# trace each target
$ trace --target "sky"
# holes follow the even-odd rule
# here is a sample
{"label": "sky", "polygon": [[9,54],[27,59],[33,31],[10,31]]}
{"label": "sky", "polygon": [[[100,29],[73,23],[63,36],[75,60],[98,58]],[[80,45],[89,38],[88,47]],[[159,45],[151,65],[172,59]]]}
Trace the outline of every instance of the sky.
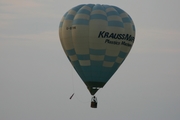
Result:
{"label": "sky", "polygon": [[[79,120],[77,119],[86,120],[175,120],[180,120],[180,73],[179,75],[180,67],[180,43],[179,39],[180,29],[179,0],[164,1],[162,0],[120,0],[78,0],[74,1],[54,0],[1,0],[0,3],[0,120]],[[136,27],[136,35],[135,42],[130,53],[124,62],[103,89],[100,89],[96,95],[98,99],[98,109],[90,108],[90,104],[91,96],[86,87],[73,68],[65,55],[59,40],[58,30],[60,21],[65,12],[73,7],[83,3],[106,4],[115,5],[126,11],[132,18]],[[74,96],[70,101],[69,97],[75,92]]]}

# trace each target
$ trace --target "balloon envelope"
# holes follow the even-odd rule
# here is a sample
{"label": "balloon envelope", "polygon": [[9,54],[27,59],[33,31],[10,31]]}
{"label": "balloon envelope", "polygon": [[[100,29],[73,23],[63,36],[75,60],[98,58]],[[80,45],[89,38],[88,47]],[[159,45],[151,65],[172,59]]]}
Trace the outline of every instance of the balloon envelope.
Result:
{"label": "balloon envelope", "polygon": [[98,89],[103,87],[123,62],[127,56],[134,42],[135,38],[135,27],[133,22],[130,16],[126,12],[119,8],[115,6],[108,5],[90,4],[83,4],[75,7],[66,12],[60,23],[59,28],[59,34],[61,43],[64,50],[69,60],[81,78],[88,88],[91,94],[94,95],[98,90]]}

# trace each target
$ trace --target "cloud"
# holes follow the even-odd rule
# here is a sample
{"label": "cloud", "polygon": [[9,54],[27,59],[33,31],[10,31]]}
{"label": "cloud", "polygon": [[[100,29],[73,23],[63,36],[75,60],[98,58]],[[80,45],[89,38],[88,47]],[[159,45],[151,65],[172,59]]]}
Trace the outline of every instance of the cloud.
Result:
{"label": "cloud", "polygon": [[47,35],[56,31],[57,37],[58,35],[58,27],[61,15],[58,14],[57,6],[55,7],[56,9],[51,9],[55,6],[52,4],[56,1],[50,1],[53,3],[49,4],[47,4],[51,2],[45,1],[16,0],[18,1],[10,0],[2,0],[0,3],[0,25],[1,27],[0,32],[0,36],[1,40],[8,39],[10,40],[14,38],[15,39],[24,39],[28,39],[32,37],[33,36],[40,37],[40,35],[45,36],[47,37],[45,38],[49,38]]}
{"label": "cloud", "polygon": [[135,42],[133,47],[133,51],[140,53],[180,53],[180,49],[178,45],[179,43],[180,45],[179,38],[179,30],[175,29],[166,29],[156,28],[152,29],[148,28],[140,28],[135,31],[137,31],[136,36]]}
{"label": "cloud", "polygon": [[[1,7],[3,7],[3,9],[10,10],[21,10],[23,8],[29,9],[29,8],[33,9],[31,8],[36,8],[42,6],[42,4],[41,4],[36,1],[30,0],[32,1],[26,0],[15,0],[17,1],[11,0],[6,1],[8,0],[1,0]],[[26,11],[22,11],[20,12],[24,12]]]}
{"label": "cloud", "polygon": [[44,41],[48,41],[59,40],[58,31],[59,30],[55,31],[57,30],[53,31],[43,31],[39,33],[32,33],[24,34],[18,35],[20,34],[14,35],[9,35],[11,36],[4,35],[0,35],[1,40],[17,40],[15,41],[19,40],[17,41],[26,40],[34,40],[39,41],[43,40]]}
{"label": "cloud", "polygon": [[1,0],[0,5],[1,3],[0,12],[0,17],[1,15],[0,22],[0,26],[3,28],[7,28],[5,27],[10,26],[17,21],[19,21],[23,18],[31,17],[32,19],[32,17],[37,14],[35,14],[35,10],[42,6],[43,5],[39,3],[34,1],[22,0],[15,0],[17,1],[11,0]]}

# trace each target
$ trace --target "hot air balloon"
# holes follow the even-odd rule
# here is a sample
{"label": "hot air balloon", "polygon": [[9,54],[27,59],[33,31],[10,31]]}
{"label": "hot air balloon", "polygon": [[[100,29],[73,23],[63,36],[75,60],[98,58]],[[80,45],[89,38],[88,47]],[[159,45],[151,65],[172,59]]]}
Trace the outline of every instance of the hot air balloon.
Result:
{"label": "hot air balloon", "polygon": [[59,35],[62,46],[70,62],[80,77],[87,87],[90,93],[93,97],[92,98],[91,107],[97,108],[97,98],[94,96],[97,91],[105,85],[120,66],[123,62],[127,56],[131,49],[135,40],[135,26],[130,16],[123,10],[115,6],[110,5],[92,4],[81,4],[71,9],[65,13],[60,22],[59,29]]}

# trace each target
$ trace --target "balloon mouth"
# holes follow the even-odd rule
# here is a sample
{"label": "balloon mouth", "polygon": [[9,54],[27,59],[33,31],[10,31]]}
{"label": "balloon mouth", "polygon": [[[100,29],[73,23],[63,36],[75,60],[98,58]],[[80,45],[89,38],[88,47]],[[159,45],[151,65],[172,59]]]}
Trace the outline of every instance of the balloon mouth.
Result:
{"label": "balloon mouth", "polygon": [[87,87],[89,91],[91,94],[91,95],[95,95],[95,93],[101,88],[97,87]]}
{"label": "balloon mouth", "polygon": [[88,89],[91,94],[91,95],[95,95],[96,92],[106,84],[107,83],[101,82],[85,82],[86,85]]}

